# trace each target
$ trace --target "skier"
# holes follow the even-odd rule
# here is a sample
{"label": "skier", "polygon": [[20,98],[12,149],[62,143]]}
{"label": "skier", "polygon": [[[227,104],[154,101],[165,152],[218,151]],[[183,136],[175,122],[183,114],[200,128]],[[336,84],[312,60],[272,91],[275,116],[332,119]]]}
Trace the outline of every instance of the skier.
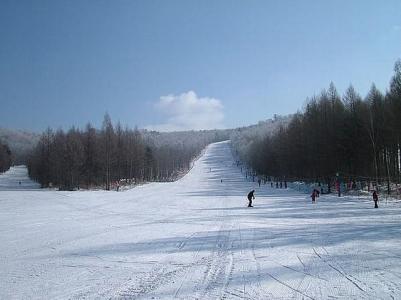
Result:
{"label": "skier", "polygon": [[378,208],[378,196],[376,191],[374,189],[372,196],[373,196],[373,200],[375,203],[375,204],[374,208]]}
{"label": "skier", "polygon": [[312,198],[312,203],[315,203],[316,194],[316,190],[314,189],[310,197]]}
{"label": "skier", "polygon": [[252,204],[252,199],[256,199],[255,198],[254,194],[255,190],[251,190],[253,191],[249,192],[247,197],[249,201],[248,207],[253,207]]}
{"label": "skier", "polygon": [[261,185],[261,179],[258,179],[258,184],[260,188]]}

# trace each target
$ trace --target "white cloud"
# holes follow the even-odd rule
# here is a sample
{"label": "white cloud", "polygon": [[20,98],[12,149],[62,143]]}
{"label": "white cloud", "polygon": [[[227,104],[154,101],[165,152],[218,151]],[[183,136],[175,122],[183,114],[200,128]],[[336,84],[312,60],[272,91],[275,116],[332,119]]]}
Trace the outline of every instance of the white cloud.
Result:
{"label": "white cloud", "polygon": [[161,124],[147,126],[146,128],[150,130],[163,131],[171,131],[196,130],[222,128],[224,116],[223,111],[223,106],[220,100],[214,98],[204,97],[198,97],[194,91],[190,91],[179,95],[172,95],[162,96],[155,106],[167,119],[165,123]]}

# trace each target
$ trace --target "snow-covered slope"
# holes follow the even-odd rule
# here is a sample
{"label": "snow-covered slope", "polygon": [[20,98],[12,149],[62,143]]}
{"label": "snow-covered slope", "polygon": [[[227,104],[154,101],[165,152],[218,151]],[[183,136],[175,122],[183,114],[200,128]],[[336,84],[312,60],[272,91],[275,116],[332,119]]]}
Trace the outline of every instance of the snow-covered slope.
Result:
{"label": "snow-covered slope", "polygon": [[21,165],[19,166],[14,166],[4,173],[0,175],[0,191],[11,190],[26,190],[39,189],[41,185],[31,180],[28,176],[28,172],[26,166]]}
{"label": "snow-covered slope", "polygon": [[[308,196],[294,191],[272,189],[265,184],[259,188],[255,183],[247,182],[233,163],[228,142],[211,144],[188,175],[173,183],[153,183],[124,192],[88,191],[77,192],[35,191],[0,191],[0,299],[138,299],[383,299],[401,299],[401,284],[400,209],[397,203],[381,204],[379,209],[374,210],[370,199],[323,196],[313,206]],[[246,195],[251,188],[256,190],[255,208],[247,208]]]}

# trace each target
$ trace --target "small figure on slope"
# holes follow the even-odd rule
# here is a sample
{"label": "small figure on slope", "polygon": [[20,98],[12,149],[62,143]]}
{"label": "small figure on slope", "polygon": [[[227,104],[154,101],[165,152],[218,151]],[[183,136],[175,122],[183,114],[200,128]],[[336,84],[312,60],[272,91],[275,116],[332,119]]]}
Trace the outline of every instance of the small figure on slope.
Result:
{"label": "small figure on slope", "polygon": [[316,190],[314,189],[310,197],[312,198],[312,203],[315,203],[316,195]]}
{"label": "small figure on slope", "polygon": [[374,208],[378,208],[378,195],[376,191],[374,190],[372,195],[373,199],[373,200],[375,204]]}
{"label": "small figure on slope", "polygon": [[252,199],[256,199],[255,198],[254,194],[255,190],[251,190],[253,191],[249,192],[247,197],[249,202],[248,207],[253,207],[252,204]]}

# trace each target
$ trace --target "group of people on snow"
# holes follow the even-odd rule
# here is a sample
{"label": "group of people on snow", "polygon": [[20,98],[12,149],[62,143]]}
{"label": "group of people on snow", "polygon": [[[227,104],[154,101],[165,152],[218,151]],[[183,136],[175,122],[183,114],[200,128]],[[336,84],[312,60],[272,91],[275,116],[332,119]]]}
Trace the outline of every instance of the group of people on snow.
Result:
{"label": "group of people on snow", "polygon": [[[255,198],[254,194],[255,192],[255,190],[253,190],[249,192],[247,196],[248,202],[248,207],[253,207],[252,202]],[[316,203],[316,198],[319,198],[320,194],[320,191],[317,189],[313,189],[312,193],[310,196],[312,200],[312,203]],[[378,208],[378,195],[376,191],[374,190],[372,194],[373,199],[374,203],[374,208]]]}

